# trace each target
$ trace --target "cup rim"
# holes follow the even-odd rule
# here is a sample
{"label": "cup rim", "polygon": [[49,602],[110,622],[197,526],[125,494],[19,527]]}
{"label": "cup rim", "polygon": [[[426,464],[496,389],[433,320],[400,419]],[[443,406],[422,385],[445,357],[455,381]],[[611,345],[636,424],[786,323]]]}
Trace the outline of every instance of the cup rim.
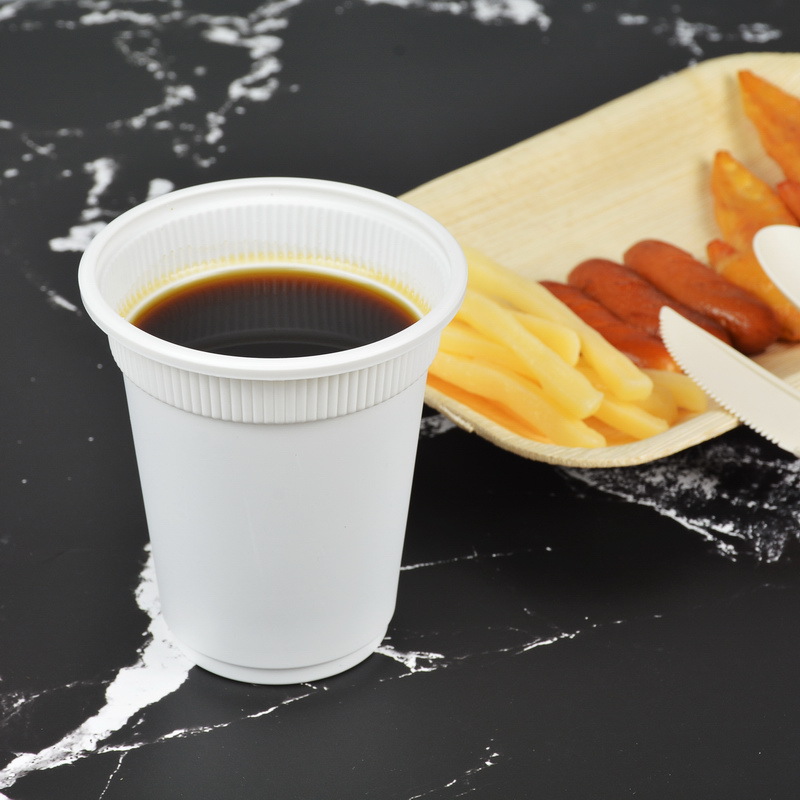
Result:
{"label": "cup rim", "polygon": [[[79,289],[84,306],[91,319],[111,338],[133,352],[164,365],[201,374],[249,380],[273,380],[304,379],[360,370],[400,356],[443,328],[454,316],[463,299],[467,281],[466,259],[457,241],[444,226],[428,214],[400,199],[369,188],[329,180],[285,177],[254,177],[209,182],[176,190],[134,206],[113,220],[92,239],[81,258],[78,271]],[[162,213],[176,203],[204,195],[242,191],[251,192],[259,189],[273,192],[298,191],[371,203],[392,214],[399,215],[423,232],[441,248],[451,271],[442,296],[422,317],[401,331],[369,344],[333,353],[298,357],[270,358],[235,356],[204,352],[162,340],[136,327],[111,306],[101,293],[97,278],[103,252],[120,232],[150,215]]]}

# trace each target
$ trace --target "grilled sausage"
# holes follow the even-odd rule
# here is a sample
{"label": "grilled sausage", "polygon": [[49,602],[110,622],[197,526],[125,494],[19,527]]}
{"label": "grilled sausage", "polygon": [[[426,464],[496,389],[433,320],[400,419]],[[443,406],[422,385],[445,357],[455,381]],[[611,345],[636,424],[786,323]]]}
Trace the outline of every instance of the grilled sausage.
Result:
{"label": "grilled sausage", "polygon": [[632,246],[624,255],[624,264],[669,296],[694,310],[714,320],[728,331],[734,347],[748,355],[761,352],[779,337],[780,327],[775,314],[767,304],[696,259],[689,253],[668,243],[655,240],[644,240]]}
{"label": "grilled sausage", "polygon": [[604,306],[576,287],[553,281],[541,281],[542,285],[566,305],[585,322],[597,331],[611,344],[626,355],[639,367],[675,371],[680,370],[661,340],[622,320]]}
{"label": "grilled sausage", "polygon": [[731,338],[723,327],[705,315],[693,310],[659,290],[650,282],[626,266],[606,259],[595,258],[583,262],[575,267],[568,276],[568,283],[579,288],[623,320],[655,337],[659,337],[659,311],[662,306],[668,306],[727,343],[731,344]]}

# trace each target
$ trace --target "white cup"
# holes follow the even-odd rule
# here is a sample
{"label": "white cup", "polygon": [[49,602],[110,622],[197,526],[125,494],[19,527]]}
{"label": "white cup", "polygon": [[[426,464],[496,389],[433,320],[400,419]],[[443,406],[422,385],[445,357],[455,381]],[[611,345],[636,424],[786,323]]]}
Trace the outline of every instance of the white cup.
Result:
{"label": "white cup", "polygon": [[[82,258],[79,271],[80,292],[89,315],[108,336],[114,357],[123,374],[163,614],[176,640],[197,664],[224,677],[256,683],[279,684],[309,681],[339,673],[368,657],[381,642],[394,611],[427,368],[437,351],[440,332],[458,310],[466,287],[466,265],[461,249],[446,230],[428,216],[398,199],[347,184],[302,179],[258,178],[213,183],[176,191],[123,213],[95,237]],[[253,358],[206,353],[152,337],[128,321],[146,299],[180,282],[247,266],[307,266],[373,282],[413,303],[421,318],[402,331],[373,343],[332,354],[284,358]]]}

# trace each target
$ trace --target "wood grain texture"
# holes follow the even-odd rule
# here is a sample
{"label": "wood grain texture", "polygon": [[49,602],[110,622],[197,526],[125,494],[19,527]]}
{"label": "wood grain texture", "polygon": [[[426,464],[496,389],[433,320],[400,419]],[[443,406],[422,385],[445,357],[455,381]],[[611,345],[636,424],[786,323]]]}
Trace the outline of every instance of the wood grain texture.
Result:
{"label": "wood grain texture", "polygon": [[[620,260],[625,249],[642,238],[667,240],[705,261],[705,245],[718,234],[713,215],[708,178],[715,151],[725,148],[762,179],[774,185],[783,178],[778,168],[764,153],[754,129],[742,111],[735,74],[747,68],[800,96],[800,53],[752,53],[709,60],[651,84],[566,123],[421,186],[404,195],[403,199],[436,217],[462,244],[478,248],[500,263],[531,279],[562,279],[582,259],[598,257]],[[523,457],[567,466],[602,467],[634,465],[661,458],[720,435],[739,423],[717,406],[654,437],[636,443],[593,449],[567,448],[525,440],[429,387],[425,401],[465,429]],[[800,384],[800,346],[776,345],[756,360],[792,383]]]}

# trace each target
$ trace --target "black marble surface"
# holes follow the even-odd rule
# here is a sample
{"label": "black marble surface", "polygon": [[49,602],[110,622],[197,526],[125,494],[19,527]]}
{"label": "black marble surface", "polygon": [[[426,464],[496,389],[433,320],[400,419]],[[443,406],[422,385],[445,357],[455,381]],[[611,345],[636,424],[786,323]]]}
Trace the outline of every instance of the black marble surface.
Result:
{"label": "black marble surface", "polygon": [[122,210],[170,188],[243,175],[298,175],[343,180],[398,194],[695,62],[732,52],[800,49],[800,7],[792,0],[718,0],[706,2],[534,0],[214,2],[207,0],[0,0],[0,797],[16,800],[158,798],[382,798],[796,798],[800,792],[800,580],[798,558],[800,479],[796,460],[744,429],[662,461],[622,470],[569,470],[531,462],[500,451],[429,413],[423,423],[397,612],[383,647],[362,665],[324,682],[287,687],[259,687],[222,680],[189,665],[174,648],[159,613],[120,377],[102,335],[82,312],[75,280],[79,255],[91,235]]}

